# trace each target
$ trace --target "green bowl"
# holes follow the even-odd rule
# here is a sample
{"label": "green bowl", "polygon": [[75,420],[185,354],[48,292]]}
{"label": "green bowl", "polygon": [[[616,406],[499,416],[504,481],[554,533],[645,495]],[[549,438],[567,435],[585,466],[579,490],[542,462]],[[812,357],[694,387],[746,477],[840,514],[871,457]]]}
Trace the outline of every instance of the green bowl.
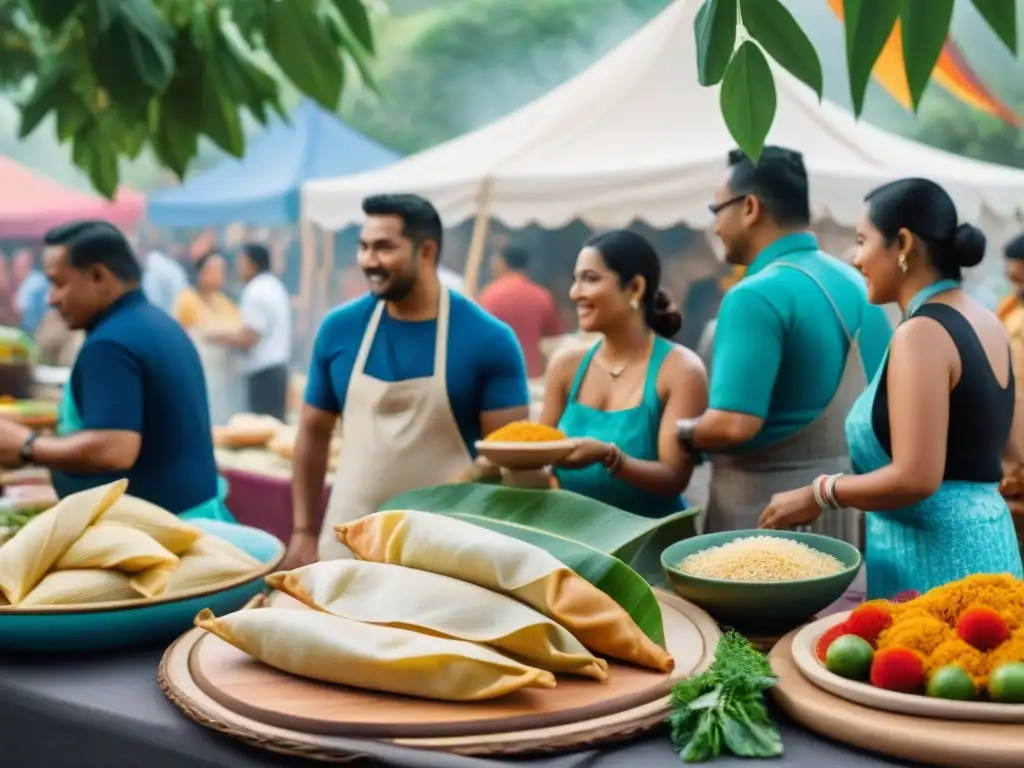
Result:
{"label": "green bowl", "polygon": [[[775,633],[787,631],[806,622],[841,597],[856,577],[862,563],[862,556],[859,550],[846,542],[819,534],[771,530],[741,530],[707,534],[679,541],[665,549],[661,555],[661,562],[669,581],[680,596],[704,609],[720,623],[747,632]],[[842,571],[829,576],[789,581],[737,581],[700,577],[684,573],[677,567],[689,555],[739,539],[753,536],[769,536],[794,540],[821,552],[832,555],[846,566]]]}

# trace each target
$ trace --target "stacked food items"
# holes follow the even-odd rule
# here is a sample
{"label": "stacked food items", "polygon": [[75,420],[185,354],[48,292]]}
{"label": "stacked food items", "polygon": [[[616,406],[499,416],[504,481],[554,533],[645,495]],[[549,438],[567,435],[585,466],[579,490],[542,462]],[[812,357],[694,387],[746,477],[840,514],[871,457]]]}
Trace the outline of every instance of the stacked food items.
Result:
{"label": "stacked food items", "polygon": [[835,674],[896,692],[968,701],[984,697],[998,703],[1024,703],[1024,583],[1008,575],[978,574],[937,588],[904,602],[871,601],[854,610],[846,620],[827,631],[816,644],[818,658]]}
{"label": "stacked food items", "polygon": [[6,610],[123,601],[143,601],[177,596],[250,576],[260,569],[261,563],[222,538],[207,534],[157,506],[124,494],[128,484],[124,480],[74,494],[28,520],[11,538],[0,546],[0,602]]}
{"label": "stacked food items", "polygon": [[204,610],[196,624],[267,665],[292,674],[348,686],[449,701],[475,701],[495,698],[526,687],[553,688],[558,674],[569,674],[604,682],[611,674],[607,658],[669,673],[675,662],[663,646],[647,635],[620,603],[537,545],[446,516],[405,510],[378,513],[336,528],[339,539],[360,559],[324,562],[267,577],[271,586],[313,610],[299,611],[279,607],[245,610],[219,618]]}
{"label": "stacked food items", "polygon": [[[213,439],[215,447],[238,451],[249,449],[259,449],[264,450],[287,462],[291,462],[297,434],[296,428],[285,424],[272,416],[243,413],[239,413],[231,417],[226,425],[213,428]],[[340,438],[335,436],[330,443],[329,458],[332,467],[340,451]]]}

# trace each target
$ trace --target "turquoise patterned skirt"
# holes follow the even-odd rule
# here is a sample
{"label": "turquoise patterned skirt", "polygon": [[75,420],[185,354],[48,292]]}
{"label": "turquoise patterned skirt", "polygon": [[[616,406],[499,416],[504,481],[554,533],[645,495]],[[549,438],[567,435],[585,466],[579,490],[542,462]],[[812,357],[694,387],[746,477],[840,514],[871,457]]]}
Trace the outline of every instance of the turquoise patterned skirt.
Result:
{"label": "turquoise patterned skirt", "polygon": [[[942,484],[937,492],[923,501],[903,509],[883,512],[866,512],[867,599],[890,598],[906,589],[923,593],[935,587],[978,573],[1008,573],[1018,578],[1024,578],[1020,552],[1011,514],[995,483],[948,481]],[[874,379],[852,408],[846,422],[846,432],[853,465],[857,473],[867,473],[890,464],[891,460],[876,438],[871,420],[875,392],[885,364],[884,360]]]}
{"label": "turquoise patterned skirt", "polygon": [[897,511],[871,512],[866,515],[866,557],[868,599],[889,598],[904,590],[910,589],[923,593],[934,587],[978,573],[1008,573],[1024,579],[1020,551],[1011,515],[998,489],[998,485],[966,482],[944,482],[937,493],[916,505]]}

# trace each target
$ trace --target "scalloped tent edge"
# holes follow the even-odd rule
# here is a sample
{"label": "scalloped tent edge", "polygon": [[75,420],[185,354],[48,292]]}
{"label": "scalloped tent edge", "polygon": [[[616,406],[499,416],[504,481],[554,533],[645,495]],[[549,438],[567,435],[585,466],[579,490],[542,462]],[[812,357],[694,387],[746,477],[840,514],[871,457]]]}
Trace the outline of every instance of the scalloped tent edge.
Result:
{"label": "scalloped tent edge", "polygon": [[0,155],[0,240],[39,239],[52,227],[77,219],[99,219],[108,221],[125,230],[131,230],[145,217],[145,198],[139,193],[127,188],[120,188],[113,202],[96,195],[66,187],[47,177],[18,163],[9,157]]}
{"label": "scalloped tent edge", "polygon": [[[423,194],[433,201],[449,227],[475,217],[478,222],[489,216],[515,228],[536,224],[553,229],[577,218],[594,228],[620,227],[639,220],[661,229],[681,224],[703,231],[713,223],[707,205],[724,172],[726,155],[735,145],[720,115],[718,87],[704,88],[698,84],[693,23],[700,0],[676,0],[653,20],[583,72],[529,104],[484,127],[373,172],[302,185],[302,216],[326,230],[339,230],[361,219],[360,201],[366,194],[397,189]],[[1007,227],[1024,213],[1024,172],[944,152],[872,127],[826,99],[820,105],[813,92],[780,68],[774,67],[779,107],[768,141],[802,150],[811,180],[813,214],[851,227],[860,215],[863,195],[882,182],[901,176],[927,175],[948,187],[964,220]]]}

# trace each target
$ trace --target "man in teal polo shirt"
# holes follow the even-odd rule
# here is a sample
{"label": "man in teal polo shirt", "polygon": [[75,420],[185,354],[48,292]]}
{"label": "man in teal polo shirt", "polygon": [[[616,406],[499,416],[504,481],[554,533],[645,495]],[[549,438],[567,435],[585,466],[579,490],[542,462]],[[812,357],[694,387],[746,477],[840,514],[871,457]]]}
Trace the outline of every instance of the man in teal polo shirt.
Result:
{"label": "man in teal polo shirt", "polygon": [[[679,423],[680,440],[693,450],[712,454],[712,478],[706,531],[753,529],[766,502],[775,492],[812,483],[822,473],[850,472],[844,424],[847,413],[881,363],[893,331],[882,309],[868,303],[864,281],[854,268],[821,251],[809,228],[810,214],[807,174],[799,152],[767,146],[756,166],[740,150],[730,153],[727,176],[710,207],[730,264],[748,266],[744,278],[728,292],[720,307],[712,350],[712,374],[709,410],[700,418]],[[860,521],[854,513],[848,511],[822,516],[820,524],[828,534],[859,544]]]}

